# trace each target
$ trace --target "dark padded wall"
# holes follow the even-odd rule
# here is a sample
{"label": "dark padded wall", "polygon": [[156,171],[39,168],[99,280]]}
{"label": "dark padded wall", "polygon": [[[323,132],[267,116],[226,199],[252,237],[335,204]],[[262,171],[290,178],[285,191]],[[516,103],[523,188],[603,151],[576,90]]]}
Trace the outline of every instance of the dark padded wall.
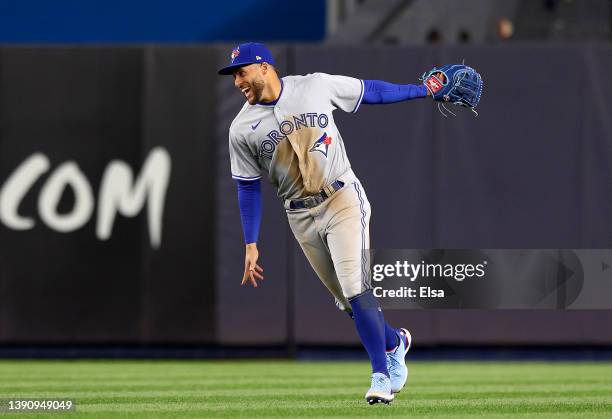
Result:
{"label": "dark padded wall", "polygon": [[[29,191],[19,207],[19,215],[31,217],[36,223],[31,230],[17,231],[0,222],[0,342],[122,342],[211,341],[214,336],[213,228],[214,159],[202,164],[215,151],[214,142],[204,140],[214,122],[214,79],[200,77],[214,68],[210,50],[157,48],[48,48],[40,49],[6,48],[0,54],[0,177],[4,183],[18,165],[36,152],[48,157],[50,166]],[[104,242],[96,238],[96,208],[86,224],[75,231],[62,233],[49,228],[41,219],[37,205],[44,185],[60,164],[73,160],[89,182],[97,206],[101,179],[108,163],[118,159],[127,163],[136,177],[152,150],[161,148],[169,154],[172,166],[165,202],[161,246],[156,250],[149,240],[146,203],[135,217],[116,216],[111,237]],[[64,214],[72,212],[76,198],[71,188],[65,188],[57,212]]]}
{"label": "dark padded wall", "polygon": [[217,80],[209,75],[216,70],[216,52],[209,48],[197,48],[147,47],[144,51],[146,95],[143,99],[146,150],[157,145],[164,146],[173,158],[171,182],[168,191],[164,221],[164,245],[157,250],[145,245],[146,253],[142,256],[143,276],[146,280],[143,296],[146,306],[143,312],[142,327],[143,339],[155,342],[206,343],[215,340],[214,310],[215,306],[215,259],[216,248],[214,243],[215,197],[216,146],[213,140],[216,103],[215,87]]}
{"label": "dark padded wall", "polygon": [[[74,160],[94,184],[98,182],[107,163],[115,157],[134,165],[140,163],[141,133],[141,52],[137,49],[112,50],[28,49],[15,48],[2,50],[0,80],[0,133],[1,155],[0,176],[4,181],[20,163],[35,152],[42,152],[50,159],[52,170],[67,160]],[[61,234],[47,228],[37,216],[37,202],[46,174],[37,181],[20,206],[20,213],[34,218],[36,223],[32,230],[18,232],[1,225],[2,283],[1,301],[3,341],[47,341],[96,340],[111,337],[120,340],[130,340],[138,335],[138,317],[140,310],[139,276],[141,253],[140,236],[141,221],[134,220],[115,230],[111,242],[98,242],[95,238],[95,218],[79,230],[69,234]],[[60,210],[69,211],[74,201],[72,193],[66,192],[60,204]]]}

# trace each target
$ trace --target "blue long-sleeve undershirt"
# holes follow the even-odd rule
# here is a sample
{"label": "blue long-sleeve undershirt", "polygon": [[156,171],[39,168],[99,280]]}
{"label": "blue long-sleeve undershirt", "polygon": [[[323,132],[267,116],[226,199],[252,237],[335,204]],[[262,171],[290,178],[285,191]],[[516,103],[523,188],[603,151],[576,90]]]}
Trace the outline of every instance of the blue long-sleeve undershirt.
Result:
{"label": "blue long-sleeve undershirt", "polygon": [[261,192],[261,183],[259,179],[251,181],[237,180],[238,199],[244,236],[245,244],[253,243],[257,243],[261,222],[262,203]]}
{"label": "blue long-sleeve undershirt", "polygon": [[367,104],[386,104],[399,102],[427,96],[427,88],[423,85],[414,85],[410,84],[404,85],[395,84],[378,80],[363,80],[364,84],[364,93],[362,103]]}

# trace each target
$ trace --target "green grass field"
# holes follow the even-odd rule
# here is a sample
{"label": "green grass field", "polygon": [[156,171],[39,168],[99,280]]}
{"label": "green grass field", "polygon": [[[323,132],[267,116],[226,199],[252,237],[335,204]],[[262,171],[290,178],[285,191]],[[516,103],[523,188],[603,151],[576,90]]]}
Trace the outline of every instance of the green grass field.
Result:
{"label": "green grass field", "polygon": [[[508,418],[593,418],[612,417],[612,363],[554,363],[410,362],[410,376],[407,386],[391,405],[368,405],[362,398],[369,384],[369,365],[361,362],[221,361],[20,361],[0,360],[0,398],[70,398],[76,402],[76,411],[63,414],[67,417],[109,418],[120,417],[290,417],[301,416],[318,417],[393,416],[397,417]],[[0,417],[59,417],[57,414],[0,413]]]}

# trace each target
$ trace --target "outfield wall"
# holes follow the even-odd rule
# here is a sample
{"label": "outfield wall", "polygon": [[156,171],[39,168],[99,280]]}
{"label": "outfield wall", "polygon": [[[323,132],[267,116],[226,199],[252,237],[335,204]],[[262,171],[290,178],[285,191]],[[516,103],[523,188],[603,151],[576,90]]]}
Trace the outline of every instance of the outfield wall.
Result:
{"label": "outfield wall", "polygon": [[[243,103],[230,78],[217,77],[215,69],[227,60],[228,46],[2,48],[0,54],[0,343],[65,343],[324,344],[356,344],[358,340],[348,317],[340,313],[307,264],[291,234],[274,190],[266,185],[260,252],[267,279],[259,290],[239,286],[243,260],[243,246],[234,184],[229,174],[227,128]],[[428,100],[387,106],[362,106],[356,115],[335,113],[355,172],[361,178],[372,206],[371,234],[374,248],[612,248],[612,167],[611,82],[599,72],[612,62],[612,46],[602,44],[520,45],[502,47],[370,48],[277,45],[273,48],[283,74],[319,71],[397,82],[413,82],[430,65],[462,59],[482,72],[486,82],[478,119],[462,112],[458,118],[444,119]],[[393,323],[410,327],[423,344],[612,344],[611,311],[394,310],[386,313]]]}

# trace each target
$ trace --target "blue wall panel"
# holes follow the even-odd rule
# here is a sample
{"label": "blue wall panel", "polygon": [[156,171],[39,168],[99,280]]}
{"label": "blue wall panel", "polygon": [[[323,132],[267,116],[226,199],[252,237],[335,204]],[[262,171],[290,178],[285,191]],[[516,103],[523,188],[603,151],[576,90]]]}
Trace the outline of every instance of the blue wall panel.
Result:
{"label": "blue wall panel", "polygon": [[256,40],[267,41],[321,41],[325,34],[325,0],[317,0],[296,3],[279,0],[234,0],[230,2],[211,2],[192,0],[132,0],[128,1],[112,0],[71,1],[67,0],[46,1],[42,0],[0,0],[0,43],[139,43],[143,42],[172,43]]}

